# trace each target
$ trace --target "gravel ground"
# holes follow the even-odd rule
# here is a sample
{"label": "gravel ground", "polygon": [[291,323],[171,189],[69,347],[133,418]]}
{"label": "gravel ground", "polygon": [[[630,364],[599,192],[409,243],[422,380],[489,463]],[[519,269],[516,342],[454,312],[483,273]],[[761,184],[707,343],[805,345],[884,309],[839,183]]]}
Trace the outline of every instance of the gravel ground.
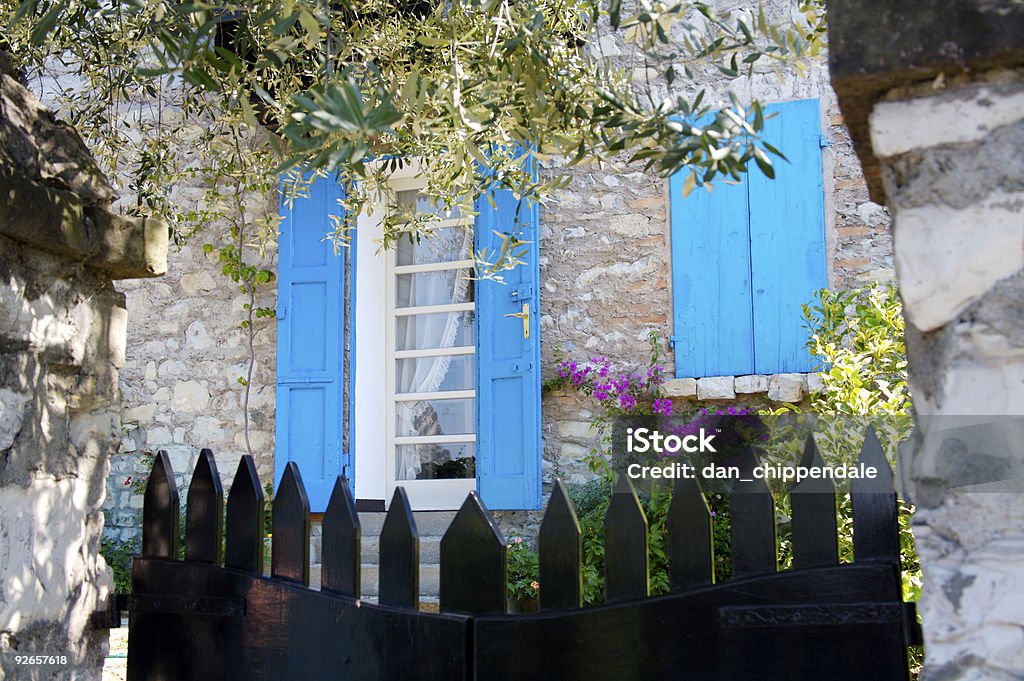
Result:
{"label": "gravel ground", "polygon": [[127,627],[119,627],[111,630],[108,656],[104,663],[102,681],[126,681],[127,675],[127,657],[128,631]]}

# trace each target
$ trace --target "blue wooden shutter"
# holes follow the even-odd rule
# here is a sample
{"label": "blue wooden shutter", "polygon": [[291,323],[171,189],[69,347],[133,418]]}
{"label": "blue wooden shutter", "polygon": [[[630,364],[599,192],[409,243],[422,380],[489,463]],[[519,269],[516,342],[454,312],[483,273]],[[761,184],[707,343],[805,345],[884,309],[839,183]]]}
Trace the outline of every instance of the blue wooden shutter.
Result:
{"label": "blue wooden shutter", "polygon": [[745,183],[737,185],[717,184],[711,192],[699,188],[683,199],[682,186],[689,172],[685,171],[670,177],[670,198],[674,316],[675,359],[677,376],[712,376],[750,373],[754,364],[753,327],[751,304],[749,234],[747,190]]}
{"label": "blue wooden shutter", "polygon": [[338,199],[343,197],[343,189],[334,177],[320,179],[314,183],[307,198],[297,198],[290,209],[282,200],[278,261],[276,432],[275,437],[275,490],[288,461],[295,461],[300,469],[313,512],[325,511],[335,479],[347,461],[342,450],[343,341],[344,291],[343,276],[344,258],[334,253],[332,242],[323,240],[330,229],[329,215],[339,213]]}
{"label": "blue wooden shutter", "polygon": [[[504,274],[504,283],[486,280],[476,282],[477,345],[477,470],[478,490],[485,503],[492,509],[540,509],[541,487],[540,359],[538,209],[523,204],[517,215],[518,201],[510,190],[496,190],[489,193],[494,205],[485,196],[478,199],[475,227],[475,248],[496,252],[502,240],[494,233],[515,233],[520,239],[529,241],[526,263]],[[505,315],[521,312],[525,303],[530,308],[530,338],[523,339],[523,320]]]}
{"label": "blue wooden shutter", "polygon": [[772,159],[777,178],[769,181],[754,164],[742,182],[733,186],[718,182],[710,193],[699,188],[684,200],[681,190],[689,170],[670,177],[670,198],[674,308],[673,317],[676,376],[701,376],[766,374],[812,370],[812,361],[805,347],[807,337],[799,307],[812,299],[814,291],[826,286],[820,125],[817,99],[767,105],[766,114],[777,114],[766,121],[765,139],[784,153],[788,160]]}
{"label": "blue wooden shutter", "polygon": [[806,348],[807,334],[800,305],[811,302],[815,291],[827,285],[825,251],[823,179],[821,151],[822,142],[818,99],[809,99],[766,106],[766,113],[778,114],[765,121],[764,138],[783,153],[787,160],[775,159],[776,179],[769,179],[755,166],[749,173],[749,190],[754,339],[755,351],[754,373],[762,374],[812,371],[815,364]]}

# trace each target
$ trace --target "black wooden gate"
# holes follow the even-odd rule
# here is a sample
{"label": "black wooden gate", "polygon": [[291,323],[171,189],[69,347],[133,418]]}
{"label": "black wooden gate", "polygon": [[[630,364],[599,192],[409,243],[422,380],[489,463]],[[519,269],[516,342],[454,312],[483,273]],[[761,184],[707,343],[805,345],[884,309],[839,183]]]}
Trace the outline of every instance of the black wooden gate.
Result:
{"label": "black wooden gate", "polygon": [[[907,648],[920,638],[912,604],[902,603],[896,499],[891,473],[874,433],[869,430],[860,461],[885,473],[879,478],[853,481],[854,563],[838,564],[834,489],[828,481],[808,480],[792,490],[793,570],[777,573],[773,500],[762,480],[744,484],[731,499],[733,579],[712,584],[711,516],[696,480],[678,481],[668,516],[671,594],[648,598],[647,523],[628,479],[620,479],[605,521],[606,605],[581,609],[580,532],[573,507],[560,482],[555,487],[540,531],[540,614],[505,615],[505,540],[476,494],[469,495],[441,542],[440,613],[418,612],[418,536],[408,501],[400,487],[391,505],[381,537],[379,605],[360,601],[360,527],[347,482],[339,478],[323,522],[322,588],[309,590],[309,507],[297,467],[289,463],[273,503],[271,577],[263,577],[264,497],[250,457],[240,462],[223,514],[223,495],[212,452],[203,450],[188,492],[184,560],[178,557],[178,495],[167,455],[158,455],[146,489],[142,556],[133,562],[128,681],[262,680],[317,681],[330,679],[511,681],[524,679],[741,681],[754,680],[905,681],[908,677]],[[810,439],[803,465],[823,466]]]}

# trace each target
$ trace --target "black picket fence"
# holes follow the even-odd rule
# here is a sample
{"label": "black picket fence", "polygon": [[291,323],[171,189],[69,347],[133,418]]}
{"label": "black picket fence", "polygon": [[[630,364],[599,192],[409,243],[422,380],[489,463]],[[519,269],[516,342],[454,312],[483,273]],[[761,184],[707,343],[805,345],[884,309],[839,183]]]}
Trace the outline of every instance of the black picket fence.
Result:
{"label": "black picket fence", "polygon": [[[869,429],[859,460],[883,474],[852,481],[854,563],[838,561],[835,490],[829,479],[807,479],[792,490],[793,569],[777,573],[775,510],[764,480],[739,483],[730,499],[732,580],[713,584],[712,516],[696,479],[677,480],[667,518],[670,594],[649,598],[648,524],[628,478],[620,477],[605,519],[605,605],[582,609],[581,530],[571,501],[560,481],[555,486],[539,533],[540,613],[506,615],[506,539],[477,495],[471,492],[442,539],[440,550],[440,613],[419,612],[419,542],[415,520],[403,488],[396,489],[380,537],[379,604],[360,601],[360,523],[347,481],[339,477],[323,519],[321,589],[309,589],[310,508],[297,466],[289,462],[273,502],[270,577],[263,577],[265,500],[251,457],[242,457],[225,505],[212,451],[202,450],[187,497],[184,561],[179,561],[179,498],[167,454],[157,455],[144,497],[142,556],[133,563],[128,668],[128,681],[252,679],[473,679],[503,681],[517,679],[756,679],[907,680],[907,647],[920,641],[913,604],[902,603],[896,497],[891,472],[874,432]],[[823,468],[813,441],[809,439],[802,466]],[[745,465],[753,467],[756,455],[748,450]]]}

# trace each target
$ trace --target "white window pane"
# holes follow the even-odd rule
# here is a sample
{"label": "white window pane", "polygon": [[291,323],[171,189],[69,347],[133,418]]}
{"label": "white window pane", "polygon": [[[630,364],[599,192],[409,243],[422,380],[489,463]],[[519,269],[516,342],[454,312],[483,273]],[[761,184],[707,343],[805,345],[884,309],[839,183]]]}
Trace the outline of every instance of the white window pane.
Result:
{"label": "white window pane", "polygon": [[470,269],[435,271],[396,275],[396,308],[414,307],[469,302],[473,302],[473,283]]}
{"label": "white window pane", "polygon": [[395,389],[396,393],[415,393],[474,389],[474,357],[470,355],[441,356],[400,359],[396,361],[396,376]]}
{"label": "white window pane", "polygon": [[475,402],[473,398],[460,398],[460,399],[426,400],[411,402],[404,401],[396,403],[396,437],[420,436],[425,437],[444,435],[472,435],[475,431]]}
{"label": "white window pane", "polygon": [[473,329],[474,311],[463,311],[448,313],[434,313],[402,316],[395,318],[396,339],[395,350],[432,349],[474,345],[474,333]]}
{"label": "white window pane", "polygon": [[424,235],[417,241],[404,236],[398,240],[396,251],[396,263],[400,266],[428,264],[470,259],[472,255],[472,236],[464,227],[447,227],[435,229],[428,234]]}
{"label": "white window pane", "polygon": [[404,190],[396,192],[398,205],[406,211],[411,212],[413,208],[417,214],[437,215],[440,219],[450,219],[459,217],[459,212],[457,207],[449,210],[441,210],[436,207],[431,205],[429,198],[418,190]]}

